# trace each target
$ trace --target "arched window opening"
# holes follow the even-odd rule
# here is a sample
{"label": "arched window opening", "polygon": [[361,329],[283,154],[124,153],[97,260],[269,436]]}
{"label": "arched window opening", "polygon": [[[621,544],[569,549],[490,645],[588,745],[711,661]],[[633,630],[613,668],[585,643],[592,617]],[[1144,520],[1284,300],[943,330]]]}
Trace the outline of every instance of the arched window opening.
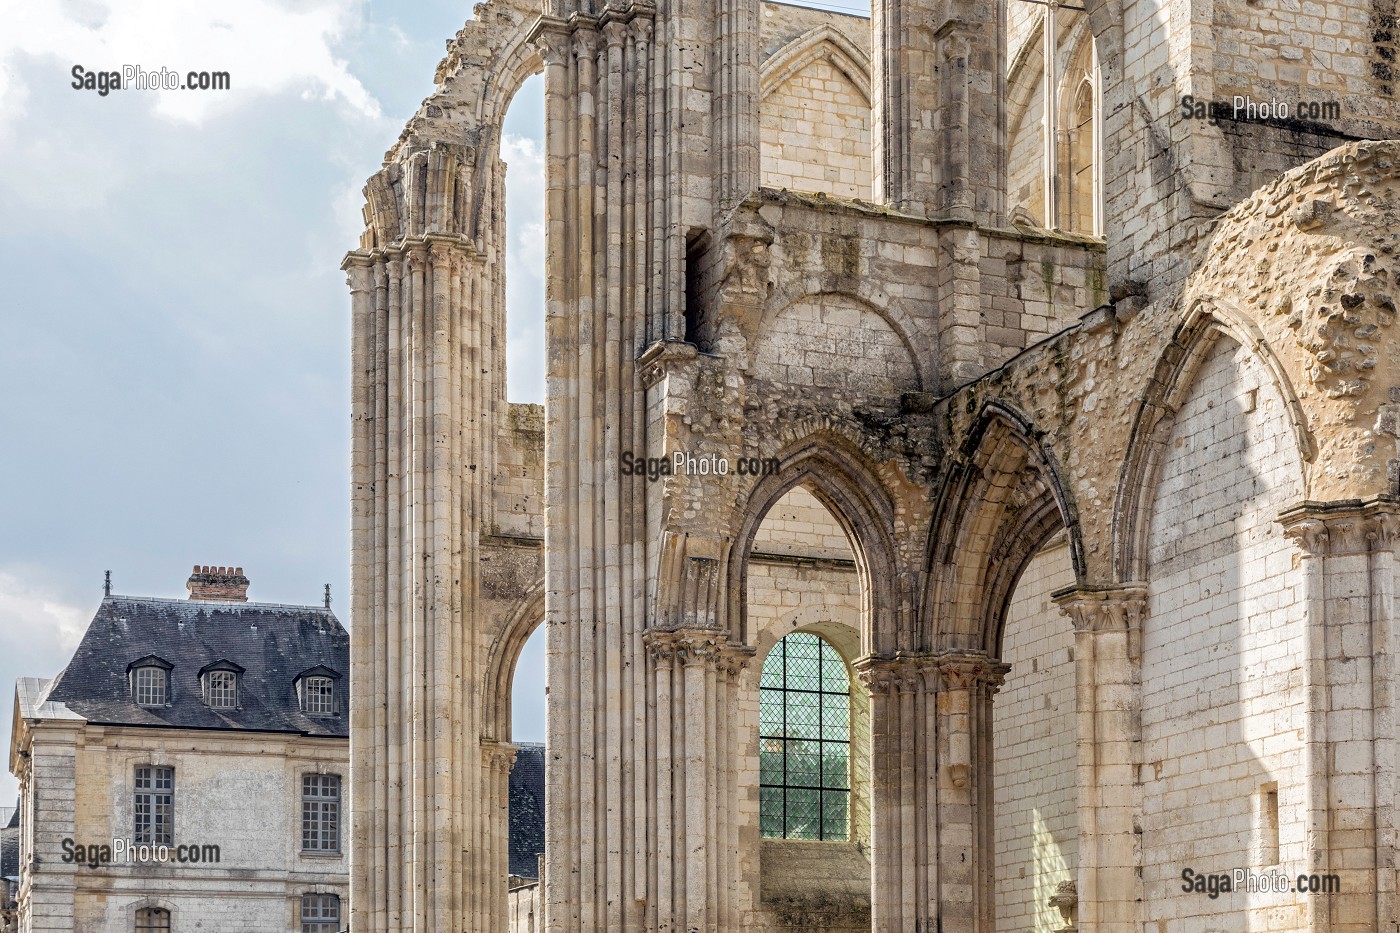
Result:
{"label": "arched window opening", "polygon": [[757,912],[766,928],[786,928],[795,912],[825,918],[834,933],[870,929],[872,819],[870,696],[864,689],[853,689],[848,661],[862,654],[861,629],[868,599],[859,569],[858,544],[817,482],[802,482],[787,489],[764,513],[747,555],[742,625],[747,643],[757,650],[755,662],[741,680],[739,741],[744,752],[742,802],[745,818],[740,840],[757,848]]}
{"label": "arched window opening", "polygon": [[1006,187],[1008,216],[1015,223],[1102,237],[1102,137],[1100,77],[1095,44],[1082,6],[1050,0],[1007,0],[1006,81],[1008,147]]}
{"label": "arched window opening", "polygon": [[513,98],[502,126],[500,157],[509,166],[505,174],[505,353],[506,399],[516,403],[542,404],[544,399],[545,356],[544,315],[544,215],[545,189],[543,76],[537,75],[526,80]]}
{"label": "arched window opening", "polygon": [[511,693],[511,740],[517,749],[508,782],[508,887],[512,893],[512,911],[519,912],[523,907],[514,901],[524,901],[523,910],[531,910],[539,891],[525,888],[537,888],[540,877],[539,858],[544,851],[545,795],[544,780],[547,694],[546,627],[540,624],[526,641],[516,662]]}
{"label": "arched window opening", "polygon": [[830,840],[850,838],[850,683],[845,661],[832,645],[816,634],[796,631],[782,639],[765,658],[760,681],[760,833],[767,838]]}

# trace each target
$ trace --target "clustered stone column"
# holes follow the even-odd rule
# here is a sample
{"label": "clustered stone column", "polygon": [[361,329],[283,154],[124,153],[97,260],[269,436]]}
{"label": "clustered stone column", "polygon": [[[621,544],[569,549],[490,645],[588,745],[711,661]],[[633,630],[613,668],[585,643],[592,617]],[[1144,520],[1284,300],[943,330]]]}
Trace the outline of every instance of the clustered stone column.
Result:
{"label": "clustered stone column", "polygon": [[[546,278],[545,605],[550,690],[546,768],[548,874],[546,920],[549,931],[674,929],[685,914],[660,903],[672,890],[657,881],[651,852],[668,837],[655,822],[671,804],[649,780],[649,754],[671,734],[660,726],[645,634],[655,573],[648,547],[658,533],[648,518],[647,484],[620,472],[624,452],[647,452],[646,398],[639,389],[637,360],[647,345],[683,333],[684,235],[676,210],[680,173],[672,162],[688,160],[682,140],[697,125],[677,108],[686,67],[699,53],[699,44],[688,40],[698,8],[668,10],[667,33],[654,37],[657,9],[647,2],[595,9],[560,0],[535,25],[532,38],[545,63],[547,274]],[[685,887],[685,911],[700,896]]]}
{"label": "clustered stone column", "polygon": [[1078,928],[1087,933],[1130,933],[1137,928],[1141,883],[1137,873],[1140,859],[1137,828],[1140,824],[1142,802],[1138,774],[1141,757],[1141,630],[1146,611],[1146,586],[1131,585],[1102,588],[1081,587],[1060,594],[1054,599],[1074,624],[1078,766]]}
{"label": "clustered stone column", "polygon": [[1280,516],[1286,532],[1301,549],[1306,623],[1304,675],[1308,714],[1305,729],[1308,871],[1339,876],[1341,892],[1307,898],[1308,930],[1347,933],[1393,926],[1397,915],[1396,765],[1398,744],[1395,659],[1400,652],[1396,621],[1396,546],[1400,525],[1400,501],[1384,498],[1363,502],[1303,503]]}
{"label": "clustered stone column", "polygon": [[654,672],[655,733],[647,758],[656,789],[650,820],[656,827],[656,846],[650,857],[656,900],[646,928],[660,930],[734,930],[740,928],[740,906],[736,897],[739,843],[738,794],[738,729],[732,712],[737,706],[738,677],[752,655],[752,649],[729,644],[725,633],[711,629],[650,629],[645,636]]}
{"label": "clustered stone column", "polygon": [[353,805],[351,922],[364,931],[428,930],[494,931],[504,914],[505,853],[486,830],[493,798],[481,795],[480,707],[461,683],[477,683],[484,653],[480,632],[462,623],[477,616],[479,589],[478,531],[499,406],[498,370],[491,349],[504,325],[498,282],[473,240],[459,233],[423,232],[458,228],[451,191],[470,171],[453,149],[420,152],[372,179],[368,191],[384,216],[396,211],[390,175],[421,195],[417,224],[386,244],[359,249],[345,258],[352,291],[352,587],[351,676],[355,693],[351,714]]}
{"label": "clustered stone column", "polygon": [[1009,668],[979,651],[864,658],[856,664],[857,675],[871,696],[872,749],[872,928],[879,933],[894,933],[914,929],[938,929],[951,933],[990,928],[992,915],[991,700]]}

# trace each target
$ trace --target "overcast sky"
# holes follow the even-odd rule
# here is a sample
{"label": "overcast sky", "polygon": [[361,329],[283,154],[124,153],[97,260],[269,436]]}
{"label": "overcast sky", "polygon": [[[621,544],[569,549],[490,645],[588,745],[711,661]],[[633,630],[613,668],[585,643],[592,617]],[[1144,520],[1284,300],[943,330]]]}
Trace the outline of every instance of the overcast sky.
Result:
{"label": "overcast sky", "polygon": [[[361,231],[361,187],[425,95],[445,44],[470,14],[470,3],[441,0],[205,3],[162,0],[0,0],[0,345],[0,681],[8,708],[17,676],[54,676],[64,665],[100,601],[103,571],[111,569],[117,594],[181,597],[193,563],[243,566],[256,600],[314,605],[331,582],[338,616],[348,623],[348,294],[338,265]],[[510,397],[541,402],[542,95],[536,78],[513,104],[503,146],[510,170]],[[124,91],[104,95],[72,88],[72,68],[117,69],[229,71],[231,91]],[[543,656],[536,638],[522,661],[515,739],[542,741]],[[16,781],[0,775],[0,804],[14,799]]]}

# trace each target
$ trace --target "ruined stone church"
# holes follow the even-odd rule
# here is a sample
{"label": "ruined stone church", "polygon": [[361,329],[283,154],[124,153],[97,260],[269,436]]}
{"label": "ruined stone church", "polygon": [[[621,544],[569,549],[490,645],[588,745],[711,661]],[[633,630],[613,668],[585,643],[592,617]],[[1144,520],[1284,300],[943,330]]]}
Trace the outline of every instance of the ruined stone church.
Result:
{"label": "ruined stone church", "polygon": [[[544,869],[529,923],[546,931],[773,931],[1203,933],[1210,931],[1396,931],[1400,478],[1400,152],[1393,0],[876,0],[870,19],[757,0],[491,0],[450,40],[433,89],[367,185],[366,232],[345,260],[353,312],[352,927],[356,933],[504,933],[513,909],[506,884],[512,669],[531,631],[546,626],[549,688]],[[543,71],[546,103],[546,405],[513,404],[506,396],[503,117],[521,83]]]}

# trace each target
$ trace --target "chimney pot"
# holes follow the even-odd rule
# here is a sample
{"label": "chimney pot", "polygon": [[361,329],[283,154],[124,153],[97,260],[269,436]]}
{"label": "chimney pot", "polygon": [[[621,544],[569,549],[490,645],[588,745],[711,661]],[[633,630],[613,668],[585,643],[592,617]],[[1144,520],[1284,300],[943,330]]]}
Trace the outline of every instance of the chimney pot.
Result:
{"label": "chimney pot", "polygon": [[190,600],[246,602],[250,581],[243,575],[242,568],[232,568],[223,566],[195,565],[194,572],[186,583]]}

